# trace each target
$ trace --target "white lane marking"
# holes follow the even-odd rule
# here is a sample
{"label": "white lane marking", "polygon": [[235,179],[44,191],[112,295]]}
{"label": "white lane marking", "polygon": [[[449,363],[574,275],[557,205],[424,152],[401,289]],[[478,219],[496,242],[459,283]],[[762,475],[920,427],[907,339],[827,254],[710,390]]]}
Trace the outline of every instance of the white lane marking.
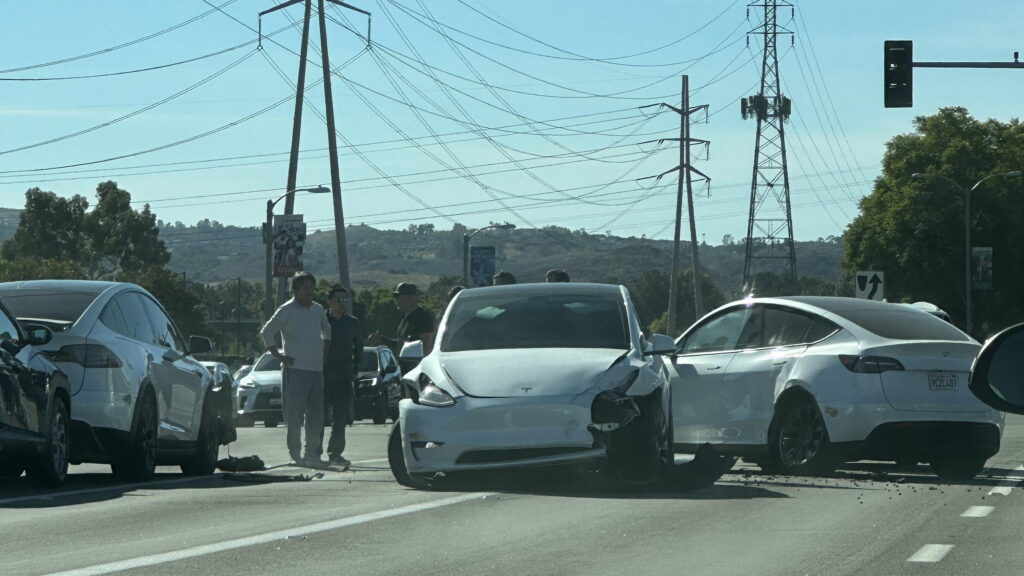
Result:
{"label": "white lane marking", "polygon": [[944,544],[928,544],[923,546],[913,555],[907,560],[908,562],[935,563],[941,561],[954,547],[954,545]]}
{"label": "white lane marking", "polygon": [[983,518],[989,516],[994,511],[995,507],[993,506],[972,506],[959,516],[969,518]]}
{"label": "white lane marking", "polygon": [[489,493],[471,493],[444,499],[375,512],[287,529],[217,543],[198,546],[175,551],[75,569],[52,574],[48,576],[96,576],[187,559],[220,552],[269,543],[275,541],[318,533],[403,515],[457,504],[486,497]]}
{"label": "white lane marking", "polygon": [[[121,484],[114,484],[107,486],[95,488],[54,492],[0,499],[0,506],[22,502],[38,500],[52,500],[58,498],[72,497],[114,491],[126,491],[161,486],[186,483],[215,478],[217,474],[203,476],[194,476],[164,480]],[[355,461],[351,463],[357,465],[387,462],[386,458]]]}
{"label": "white lane marking", "polygon": [[988,495],[1002,495],[1007,496],[1011,494],[1012,488],[1018,486],[1024,479],[1024,464],[1009,473],[1008,478],[992,489],[988,493]]}

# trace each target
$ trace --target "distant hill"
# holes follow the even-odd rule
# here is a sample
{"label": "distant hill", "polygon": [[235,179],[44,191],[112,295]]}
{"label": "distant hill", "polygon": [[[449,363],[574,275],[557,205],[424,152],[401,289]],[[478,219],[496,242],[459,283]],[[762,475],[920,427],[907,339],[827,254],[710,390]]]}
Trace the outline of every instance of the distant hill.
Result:
{"label": "distant hill", "polygon": [[[593,234],[554,227],[541,229],[518,229],[511,231],[485,231],[473,237],[474,245],[495,245],[498,268],[512,272],[520,282],[543,281],[545,271],[552,268],[565,268],[575,281],[624,282],[650,269],[671,271],[672,241]],[[452,230],[436,230],[429,224],[402,230],[380,230],[367,226],[349,226],[347,232],[350,273],[354,287],[391,286],[404,280],[424,285],[442,276],[460,276],[462,263],[462,236],[465,229],[458,225]],[[226,226],[205,219],[194,226],[160,223],[162,236],[173,256],[168,267],[194,281],[216,283],[240,277],[252,281],[263,281],[265,270],[265,250],[259,228]],[[744,243],[718,245],[700,245],[701,263],[727,295],[740,291],[745,254]],[[812,242],[797,242],[798,275],[817,278],[827,282],[839,282],[842,247],[838,239],[831,238]],[[334,232],[315,232],[307,237],[304,259],[305,268],[318,277],[337,278],[337,269]],[[690,266],[689,242],[682,244],[681,263],[684,268]]]}

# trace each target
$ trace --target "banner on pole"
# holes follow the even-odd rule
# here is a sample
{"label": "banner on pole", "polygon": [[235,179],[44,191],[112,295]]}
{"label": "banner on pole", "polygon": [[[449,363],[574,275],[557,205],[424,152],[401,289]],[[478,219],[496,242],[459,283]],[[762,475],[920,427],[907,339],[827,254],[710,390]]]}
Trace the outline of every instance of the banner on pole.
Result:
{"label": "banner on pole", "polygon": [[972,264],[973,288],[981,290],[991,290],[993,287],[993,247],[972,247]]}
{"label": "banner on pole", "polygon": [[495,247],[491,246],[470,246],[470,272],[469,279],[470,287],[479,287],[491,285],[493,276],[495,272]]}
{"label": "banner on pole", "polygon": [[303,220],[303,215],[274,215],[273,240],[274,251],[273,272],[274,278],[284,278],[291,277],[296,272],[303,270],[302,256],[306,235],[306,226]]}

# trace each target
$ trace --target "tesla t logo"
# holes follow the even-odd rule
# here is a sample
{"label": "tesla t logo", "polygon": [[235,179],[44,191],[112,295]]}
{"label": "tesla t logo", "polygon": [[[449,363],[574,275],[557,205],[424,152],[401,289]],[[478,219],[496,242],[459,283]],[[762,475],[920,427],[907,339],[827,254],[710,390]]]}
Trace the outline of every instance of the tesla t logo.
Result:
{"label": "tesla t logo", "polygon": [[948,352],[943,352],[942,355],[944,358],[949,356],[951,354]]}
{"label": "tesla t logo", "polygon": [[522,387],[521,390],[525,393],[523,394],[528,394],[532,388],[533,387]]}

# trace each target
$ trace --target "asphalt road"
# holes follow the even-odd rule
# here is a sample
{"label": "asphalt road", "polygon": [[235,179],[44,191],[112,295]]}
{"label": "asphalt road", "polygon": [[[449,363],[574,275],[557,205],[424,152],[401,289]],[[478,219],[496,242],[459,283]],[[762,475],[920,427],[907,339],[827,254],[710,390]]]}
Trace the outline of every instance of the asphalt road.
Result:
{"label": "asphalt road", "polygon": [[[172,468],[160,468],[156,480],[145,484],[115,483],[106,466],[74,466],[66,486],[57,491],[32,490],[25,479],[0,484],[0,575],[44,574],[223,575],[284,574],[490,575],[612,574],[769,575],[1018,575],[1024,572],[1024,551],[1019,542],[1024,474],[1024,418],[1010,415],[1001,453],[992,459],[984,475],[969,483],[940,482],[925,465],[908,470],[884,463],[850,463],[831,478],[808,478],[766,475],[741,462],[712,488],[691,492],[624,493],[583,486],[577,477],[564,475],[505,478],[471,478],[437,492],[407,490],[393,481],[384,458],[388,426],[359,424],[351,428],[348,457],[356,463],[349,472],[325,471],[322,477],[309,479],[314,470],[280,466],[268,472],[280,482],[242,482],[214,476],[189,479]],[[257,453],[270,465],[285,463],[284,429],[243,428],[230,452],[237,457]]]}

